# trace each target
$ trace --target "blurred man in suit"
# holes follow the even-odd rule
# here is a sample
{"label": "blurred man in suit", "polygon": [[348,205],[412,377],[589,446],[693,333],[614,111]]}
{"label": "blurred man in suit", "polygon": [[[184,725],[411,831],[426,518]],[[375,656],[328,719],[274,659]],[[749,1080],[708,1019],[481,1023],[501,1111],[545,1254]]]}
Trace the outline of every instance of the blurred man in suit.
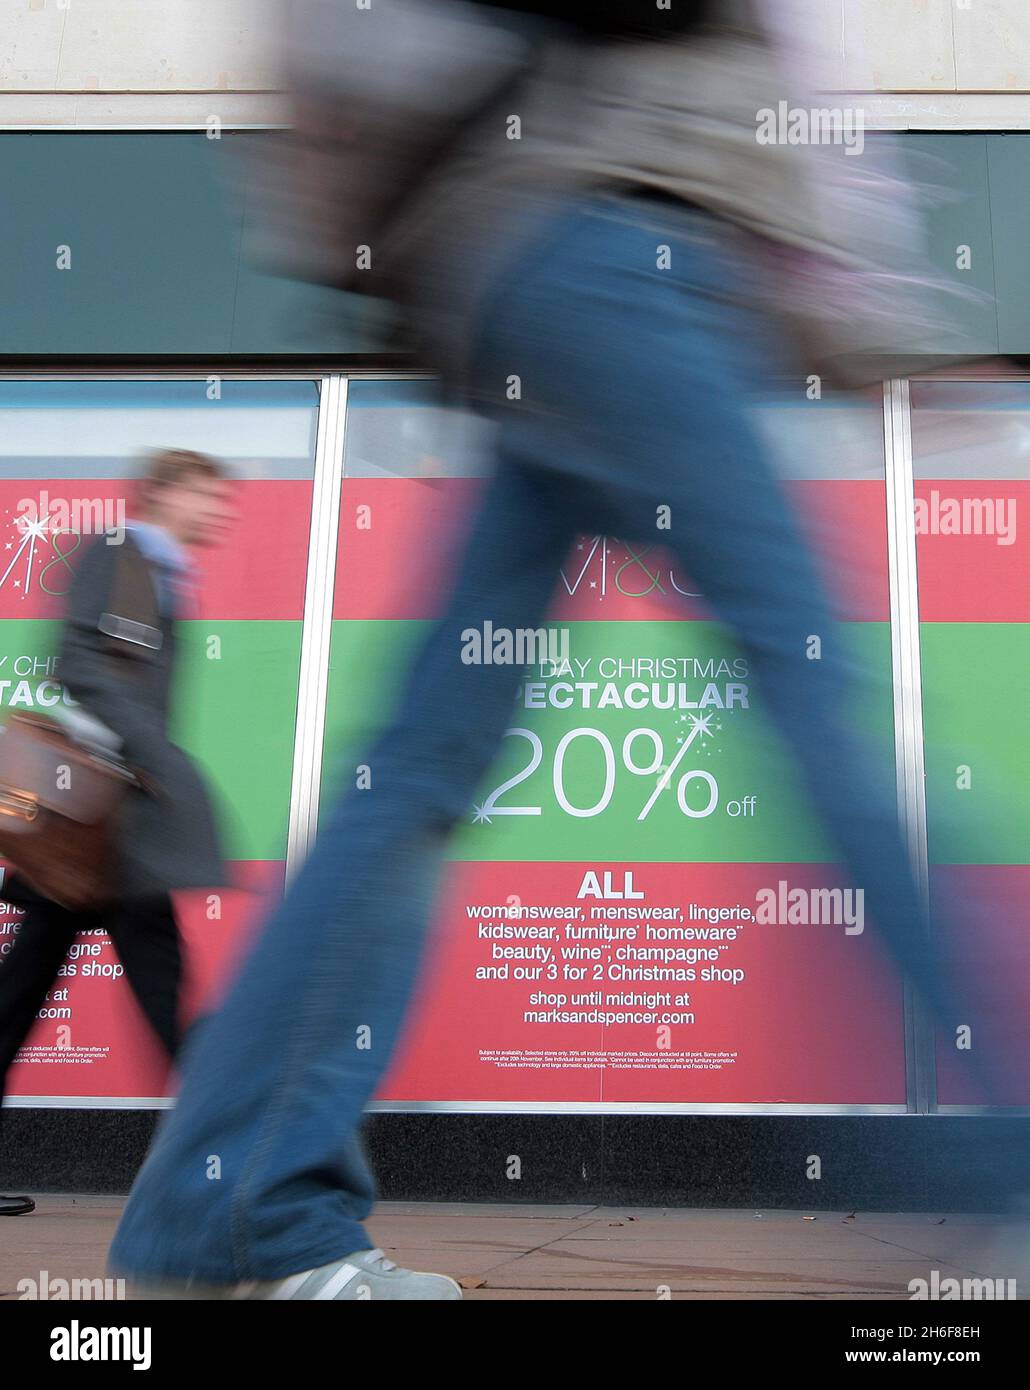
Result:
{"label": "blurred man in suit", "polygon": [[[217,460],[185,449],[156,453],[139,485],[138,520],[129,521],[123,533],[101,537],[87,549],[71,587],[57,672],[74,701],[111,733],[126,764],[144,775],[146,787],[130,792],[116,835],[119,901],[105,913],[71,911],[46,899],[12,873],[4,888],[4,899],[26,910],[12,949],[0,969],[0,1097],[7,1071],[28,1034],[72,943],[80,932],[101,927],[109,933],[140,1006],[171,1059],[180,1044],[179,1001],[182,965],[179,934],[170,894],[177,889],[211,887],[225,881],[219,841],[209,796],[193,763],[168,737],[170,697],[176,666],[175,622],[187,613],[195,581],[188,548],[214,545],[225,535],[232,517],[231,483]],[[29,1197],[0,1195],[0,1215],[25,1214],[35,1207]]]}

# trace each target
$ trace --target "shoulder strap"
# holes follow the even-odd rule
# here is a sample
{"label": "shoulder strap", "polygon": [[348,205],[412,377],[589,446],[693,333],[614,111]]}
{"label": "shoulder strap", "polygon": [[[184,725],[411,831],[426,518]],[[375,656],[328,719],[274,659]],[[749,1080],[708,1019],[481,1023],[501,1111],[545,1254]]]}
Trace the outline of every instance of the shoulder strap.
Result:
{"label": "shoulder strap", "polygon": [[137,544],[125,535],[119,549],[107,610],[101,614],[98,627],[107,639],[107,649],[121,655],[131,655],[144,660],[153,660],[163,643],[156,587],[150,566]]}

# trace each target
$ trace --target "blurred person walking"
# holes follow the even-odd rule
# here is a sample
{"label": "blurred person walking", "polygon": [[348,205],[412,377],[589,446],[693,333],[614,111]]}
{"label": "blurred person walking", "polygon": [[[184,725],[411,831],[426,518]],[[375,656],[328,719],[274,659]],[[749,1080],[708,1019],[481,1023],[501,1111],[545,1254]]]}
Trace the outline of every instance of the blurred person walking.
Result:
{"label": "blurred person walking", "polygon": [[[798,768],[811,800],[896,959],[944,1014],[949,993],[927,949],[925,912],[897,828],[894,780],[848,726],[848,696],[856,677],[803,537],[748,410],[782,352],[772,312],[794,328],[799,364],[848,385],[880,380],[882,353],[922,349],[930,337],[896,276],[887,297],[852,271],[866,263],[851,241],[835,239],[796,145],[757,142],[756,113],[788,96],[752,5],[546,5],[551,22],[498,11],[491,29],[474,5],[377,2],[367,13],[314,0],[295,9],[293,66],[299,131],[286,156],[308,185],[282,199],[309,218],[294,255],[307,275],[389,295],[405,306],[427,356],[496,427],[496,470],[464,550],[446,610],[411,666],[395,718],[371,751],[372,789],[346,793],[323,822],[313,851],[251,952],[221,1011],[186,1053],[181,1096],[137,1179],[111,1250],[111,1268],[155,1296],[291,1299],[453,1299],[461,1291],[445,1276],[400,1270],[373,1247],[363,1225],[375,1196],[358,1137],[359,1121],[393,1053],[417,972],[446,838],[464,813],[503,736],[521,674],[515,665],[463,663],[468,630],[538,627],[572,538],[580,532],[669,545],[748,658],[755,686]],[[837,209],[869,203],[868,189],[843,190]],[[822,659],[808,659],[810,635],[820,635]],[[220,1156],[220,1180],[210,1180],[209,1155]],[[855,242],[871,229],[853,216]]]}
{"label": "blurred person walking", "polygon": [[[182,956],[171,891],[220,885],[226,878],[212,806],[201,778],[187,755],[168,739],[170,704],[176,668],[176,623],[190,600],[195,578],[188,548],[210,546],[222,540],[231,519],[231,484],[219,462],[205,455],[179,449],[156,453],[139,485],[139,518],[127,522],[123,533],[98,537],[86,551],[67,595],[67,615],[57,662],[57,675],[82,712],[105,727],[125,764],[145,775],[146,786],[129,792],[115,834],[117,902],[104,911],[74,911],[47,899],[12,871],[3,887],[4,900],[25,910],[11,950],[0,965],[0,1098],[8,1069],[27,1036],[69,950],[80,932],[102,928],[109,934],[144,1014],[169,1057],[175,1059],[182,1038],[179,1014]],[[0,1196],[0,1214],[24,1214],[35,1207],[30,1197]]]}

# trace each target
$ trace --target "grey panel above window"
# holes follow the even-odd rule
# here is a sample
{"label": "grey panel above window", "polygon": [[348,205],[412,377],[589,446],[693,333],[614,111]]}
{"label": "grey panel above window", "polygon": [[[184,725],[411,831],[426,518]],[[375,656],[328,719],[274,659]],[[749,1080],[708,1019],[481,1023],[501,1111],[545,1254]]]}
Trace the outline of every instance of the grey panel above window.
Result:
{"label": "grey panel above window", "polygon": [[241,259],[243,200],[230,182],[232,133],[214,141],[201,132],[68,132],[0,133],[0,354],[72,357],[84,354],[208,356],[367,353],[382,350],[384,307],[356,296],[262,274]]}
{"label": "grey panel above window", "polygon": [[[233,153],[242,137],[230,131],[212,140],[203,132],[67,131],[0,133],[0,355],[42,355],[65,361],[84,355],[289,356],[398,355],[388,307],[376,301],[261,273],[241,255],[248,200]],[[970,292],[958,306],[974,352],[1030,353],[1030,305],[1023,266],[1026,190],[1030,185],[1030,134],[978,135],[949,132],[909,134],[900,139],[918,174],[935,186],[927,212],[931,256],[938,269],[957,287]],[[962,247],[968,247],[968,267],[960,263]]]}

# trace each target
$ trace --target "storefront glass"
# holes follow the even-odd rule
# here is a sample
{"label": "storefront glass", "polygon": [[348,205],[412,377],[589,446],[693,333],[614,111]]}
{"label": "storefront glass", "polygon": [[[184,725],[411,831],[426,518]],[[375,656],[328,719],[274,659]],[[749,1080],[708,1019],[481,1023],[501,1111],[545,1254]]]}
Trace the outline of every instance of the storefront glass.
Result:
{"label": "storefront glass", "polygon": [[[213,1003],[261,905],[281,890],[286,850],[319,391],[314,381],[230,381],[209,377],[183,381],[0,381],[0,713],[47,708],[61,695],[54,663],[63,597],[92,532],[133,517],[133,479],[147,450],[170,446],[209,452],[226,461],[237,478],[238,525],[225,547],[197,555],[202,568],[197,605],[182,626],[173,735],[198,762],[214,791],[236,886],[216,895],[183,894],[179,906],[192,968],[187,1006],[191,1015]],[[69,964],[9,1078],[10,1096],[18,1102],[132,1104],[169,1095],[166,1067],[123,979],[113,949],[105,937],[99,954]],[[5,907],[0,918],[0,951],[10,946],[19,915]]]}

